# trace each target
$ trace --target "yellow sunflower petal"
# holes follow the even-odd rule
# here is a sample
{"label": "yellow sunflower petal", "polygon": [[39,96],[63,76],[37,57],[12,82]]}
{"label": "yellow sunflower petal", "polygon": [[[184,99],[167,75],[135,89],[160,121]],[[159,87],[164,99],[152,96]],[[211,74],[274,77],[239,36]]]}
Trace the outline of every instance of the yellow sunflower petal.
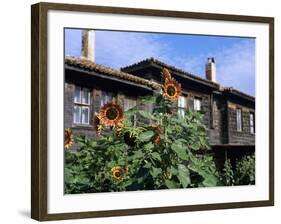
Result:
{"label": "yellow sunflower petal", "polygon": [[64,134],[64,146],[67,150],[73,143],[73,134],[71,130],[72,129],[65,129]]}
{"label": "yellow sunflower petal", "polygon": [[100,111],[100,118],[101,124],[103,124],[107,126],[115,126],[118,124],[123,122],[124,118],[124,113],[121,107],[113,102],[109,102],[102,107]]}
{"label": "yellow sunflower petal", "polygon": [[172,78],[170,73],[168,69],[164,68],[162,72],[165,79],[171,79]]}
{"label": "yellow sunflower petal", "polygon": [[174,79],[166,79],[163,86],[163,96],[167,99],[171,101],[177,101],[179,96],[181,95],[181,85]]}
{"label": "yellow sunflower petal", "polygon": [[113,179],[118,181],[123,179],[124,177],[125,172],[124,171],[120,166],[115,166],[117,167],[113,167],[111,171],[112,177]]}

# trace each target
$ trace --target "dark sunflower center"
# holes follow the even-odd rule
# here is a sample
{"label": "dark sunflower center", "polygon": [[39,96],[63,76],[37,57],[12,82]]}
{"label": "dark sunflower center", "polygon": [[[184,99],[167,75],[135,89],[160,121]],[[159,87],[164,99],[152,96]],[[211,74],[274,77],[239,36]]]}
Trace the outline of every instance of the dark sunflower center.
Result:
{"label": "dark sunflower center", "polygon": [[70,134],[66,132],[65,131],[64,139],[65,137],[65,142],[68,142],[70,139]]}
{"label": "dark sunflower center", "polygon": [[167,92],[169,96],[174,96],[176,92],[176,90],[174,86],[171,85],[167,87]]}
{"label": "dark sunflower center", "polygon": [[121,172],[120,171],[116,171],[115,174],[115,175],[117,178],[121,176]]}
{"label": "dark sunflower center", "polygon": [[118,114],[118,112],[116,108],[109,108],[106,112],[106,117],[110,120],[115,120],[117,118]]}

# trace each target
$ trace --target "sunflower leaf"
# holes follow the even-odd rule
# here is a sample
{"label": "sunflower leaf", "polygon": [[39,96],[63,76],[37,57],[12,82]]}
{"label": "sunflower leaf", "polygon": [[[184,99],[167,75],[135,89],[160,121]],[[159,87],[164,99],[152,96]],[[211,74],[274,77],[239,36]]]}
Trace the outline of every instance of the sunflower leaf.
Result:
{"label": "sunflower leaf", "polygon": [[143,142],[149,141],[154,135],[154,132],[152,131],[148,131],[141,133],[139,136],[139,140]]}
{"label": "sunflower leaf", "polygon": [[154,151],[151,155],[153,159],[160,161],[161,161],[161,157],[159,153],[155,152]]}
{"label": "sunflower leaf", "polygon": [[172,150],[176,153],[179,158],[183,160],[188,160],[189,158],[189,157],[186,152],[186,150],[181,142],[177,140],[177,141],[174,142],[171,146]]}
{"label": "sunflower leaf", "polygon": [[161,172],[162,174],[162,169],[160,168],[152,167],[150,171],[150,173],[153,177],[157,177]]}
{"label": "sunflower leaf", "polygon": [[179,175],[178,173],[178,178],[183,187],[185,188],[191,183],[189,170],[186,168],[187,167],[181,164],[178,165],[178,169]]}

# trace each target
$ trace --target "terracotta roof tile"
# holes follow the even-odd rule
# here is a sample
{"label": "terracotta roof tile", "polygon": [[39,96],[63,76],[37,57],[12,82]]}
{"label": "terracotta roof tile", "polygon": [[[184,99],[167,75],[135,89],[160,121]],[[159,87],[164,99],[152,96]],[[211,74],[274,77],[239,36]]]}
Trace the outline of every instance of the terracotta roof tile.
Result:
{"label": "terracotta roof tile", "polygon": [[218,88],[222,92],[228,92],[234,94],[252,101],[255,101],[255,97],[252,96],[230,87],[223,87],[218,84],[205,79],[199,77],[174,67],[166,64],[156,59],[152,58],[146,59],[140,62],[131,65],[126,67],[121,68],[122,71],[110,68],[103,65],[97,64],[91,61],[84,59],[72,57],[66,57],[65,62],[68,66],[72,66],[78,68],[89,71],[93,71],[104,74],[120,78],[121,79],[140,84],[149,87],[153,89],[157,89],[161,88],[161,85],[155,82],[150,81],[146,79],[124,72],[122,72],[134,67],[140,65],[144,63],[154,63],[173,71],[175,71],[198,80],[200,80],[213,85]]}
{"label": "terracotta roof tile", "polygon": [[101,65],[88,60],[79,58],[71,57],[66,57],[65,59],[65,63],[69,66],[71,66],[85,70],[98,72],[104,74],[120,78],[121,79],[140,84],[154,89],[158,89],[161,88],[161,85],[155,82],[150,81],[124,72]]}

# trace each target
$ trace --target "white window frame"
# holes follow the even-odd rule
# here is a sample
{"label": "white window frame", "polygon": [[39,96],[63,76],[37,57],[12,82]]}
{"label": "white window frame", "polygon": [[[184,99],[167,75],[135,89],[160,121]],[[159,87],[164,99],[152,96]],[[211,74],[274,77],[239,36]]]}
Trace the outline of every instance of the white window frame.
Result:
{"label": "white window frame", "polygon": [[187,97],[185,96],[180,96],[178,99],[178,114],[180,117],[184,117],[185,113],[187,109]]}
{"label": "white window frame", "polygon": [[194,105],[194,111],[202,111],[202,99],[198,97],[194,97],[193,103]]}
{"label": "white window frame", "polygon": [[249,116],[249,120],[250,132],[251,134],[255,134],[255,116],[254,112],[250,112]]}
{"label": "white window frame", "polygon": [[[89,125],[90,123],[90,114],[91,96],[91,92],[89,88],[85,88],[77,86],[75,86],[73,102],[73,124],[78,125]],[[88,122],[83,121],[82,119],[83,115],[82,117],[83,110],[84,108],[88,108],[87,119]],[[80,108],[79,115],[79,121],[78,123],[75,119],[75,109],[76,107]],[[86,92],[87,92],[88,96],[88,102],[81,102],[83,101],[83,97]],[[80,95],[79,100],[76,100],[75,94],[78,89],[79,89]]]}
{"label": "white window frame", "polygon": [[236,111],[236,129],[238,132],[242,132],[242,110],[241,108],[237,108]]}

